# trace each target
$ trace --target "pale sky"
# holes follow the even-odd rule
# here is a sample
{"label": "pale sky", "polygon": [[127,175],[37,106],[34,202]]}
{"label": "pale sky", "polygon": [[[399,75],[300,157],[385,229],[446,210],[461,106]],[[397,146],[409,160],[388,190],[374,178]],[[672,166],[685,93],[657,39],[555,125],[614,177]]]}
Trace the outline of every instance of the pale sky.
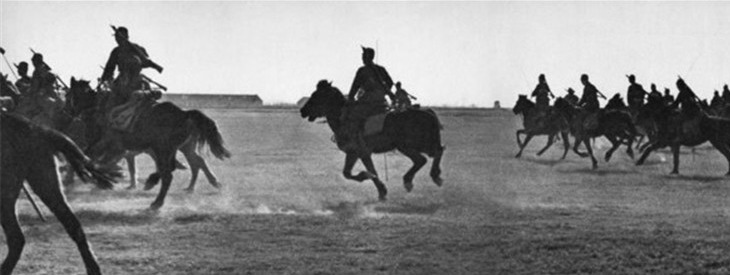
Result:
{"label": "pale sky", "polygon": [[[312,92],[318,79],[327,79],[346,93],[360,64],[361,45],[377,48],[376,58],[404,88],[419,98],[420,104],[489,107],[498,99],[505,106],[512,106],[520,93],[528,93],[535,87],[539,73],[544,73],[554,93],[563,96],[565,88],[572,87],[581,93],[580,74],[589,73],[592,82],[609,97],[618,91],[625,95],[628,84],[625,75],[634,73],[647,90],[653,81],[661,88],[668,87],[676,94],[675,80],[680,74],[700,97],[706,98],[730,79],[730,3],[723,2],[172,2],[19,2],[0,0],[0,42],[10,62],[30,61],[29,46],[44,54],[46,61],[65,81],[74,76],[95,81],[115,44],[109,24],[128,27],[132,41],[145,47],[153,60],[166,68],[162,74],[148,68],[145,74],[166,85],[175,93],[226,93],[259,94],[265,103],[293,103]],[[3,60],[0,71],[7,74],[9,69]]]}

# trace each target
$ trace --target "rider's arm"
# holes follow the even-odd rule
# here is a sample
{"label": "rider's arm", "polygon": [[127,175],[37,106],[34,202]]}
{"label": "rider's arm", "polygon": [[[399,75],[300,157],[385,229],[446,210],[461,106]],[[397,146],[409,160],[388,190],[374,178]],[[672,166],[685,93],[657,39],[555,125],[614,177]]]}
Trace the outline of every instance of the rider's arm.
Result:
{"label": "rider's arm", "polygon": [[111,53],[107,62],[104,68],[103,75],[102,73],[101,80],[103,81],[112,80],[114,76],[114,72],[116,68],[117,64],[118,56],[118,48],[115,48]]}
{"label": "rider's arm", "polygon": [[361,86],[362,79],[361,75],[362,73],[362,69],[358,69],[352,83],[350,90],[348,94],[348,100],[350,101],[354,101],[356,95],[358,90]]}

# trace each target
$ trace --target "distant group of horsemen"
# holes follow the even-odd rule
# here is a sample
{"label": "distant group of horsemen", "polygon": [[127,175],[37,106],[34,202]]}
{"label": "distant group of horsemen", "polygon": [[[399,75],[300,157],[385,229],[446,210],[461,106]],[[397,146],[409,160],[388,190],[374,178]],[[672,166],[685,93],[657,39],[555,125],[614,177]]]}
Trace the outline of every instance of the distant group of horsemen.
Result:
{"label": "distant group of horsemen", "polygon": [[[722,93],[716,90],[710,102],[700,99],[680,76],[676,83],[678,91],[676,100],[667,87],[663,95],[658,91],[655,84],[651,84],[651,90],[647,91],[638,83],[634,75],[627,75],[629,85],[626,94],[626,105],[619,92],[609,99],[589,82],[589,76],[584,74],[579,78],[584,86],[582,97],[578,98],[572,88],[567,89],[568,94],[557,99],[548,86],[545,75],[539,75],[537,86],[529,96],[536,98],[536,103],[531,102],[526,95],[521,95],[513,109],[514,113],[524,115],[524,129],[517,130],[517,140],[520,150],[516,157],[520,157],[524,148],[532,137],[538,135],[549,135],[548,144],[537,154],[539,155],[549,148],[555,136],[563,137],[565,146],[564,159],[570,145],[567,139],[568,132],[576,138],[572,150],[582,157],[590,156],[595,169],[598,165],[591,150],[590,139],[601,136],[606,137],[614,146],[606,152],[606,161],[610,159],[611,154],[621,145],[627,145],[627,154],[633,158],[632,143],[640,143],[646,136],[649,140],[638,148],[644,152],[636,165],[642,164],[652,150],[670,146],[675,157],[673,173],[678,173],[679,146],[696,146],[708,141],[730,161],[730,91],[725,84]],[[600,107],[598,97],[609,100],[605,107]],[[579,152],[578,147],[581,143],[585,145],[587,153]],[[551,107],[549,98],[556,98]],[[520,138],[521,134],[526,136],[524,143]]]}

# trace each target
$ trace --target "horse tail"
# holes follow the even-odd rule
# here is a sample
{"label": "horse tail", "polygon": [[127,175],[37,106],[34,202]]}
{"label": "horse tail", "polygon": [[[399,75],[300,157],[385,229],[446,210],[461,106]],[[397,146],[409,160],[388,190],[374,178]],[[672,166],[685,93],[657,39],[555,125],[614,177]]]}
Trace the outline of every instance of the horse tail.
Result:
{"label": "horse tail", "polygon": [[443,130],[443,126],[435,112],[431,109],[425,109],[425,113],[429,115],[430,120],[431,124],[429,128],[430,134],[430,143],[431,152],[428,152],[428,155],[432,156],[436,156],[440,157],[440,156],[445,148],[441,143],[441,131]]}
{"label": "horse tail", "polygon": [[57,131],[43,127],[42,126],[39,131],[41,137],[52,147],[55,152],[59,152],[63,154],[75,173],[84,181],[87,182],[91,179],[94,179],[93,183],[101,189],[112,189],[115,176],[116,177],[122,176],[118,172],[104,171],[94,165],[91,161],[71,139]]}
{"label": "horse tail", "polygon": [[221,159],[230,158],[232,154],[223,146],[223,139],[215,122],[210,118],[198,110],[185,111],[188,116],[193,122],[199,133],[197,137],[197,142],[200,148],[207,144],[208,144],[211,151],[217,158]]}

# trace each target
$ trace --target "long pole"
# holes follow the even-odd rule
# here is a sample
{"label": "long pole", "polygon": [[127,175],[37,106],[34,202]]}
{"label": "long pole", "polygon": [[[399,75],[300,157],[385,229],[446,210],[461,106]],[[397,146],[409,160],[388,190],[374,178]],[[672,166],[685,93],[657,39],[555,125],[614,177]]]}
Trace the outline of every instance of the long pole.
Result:
{"label": "long pole", "polygon": [[27,197],[31,203],[36,212],[39,216],[42,221],[45,222],[47,221],[37,205],[33,198],[30,194],[25,185],[24,183],[22,186],[22,189]]}
{"label": "long pole", "polygon": [[5,55],[5,51],[4,49],[0,47],[0,53],[5,61],[5,62],[9,68],[9,69],[15,78],[17,82],[18,78],[19,79],[14,70],[12,65],[10,63]]}

